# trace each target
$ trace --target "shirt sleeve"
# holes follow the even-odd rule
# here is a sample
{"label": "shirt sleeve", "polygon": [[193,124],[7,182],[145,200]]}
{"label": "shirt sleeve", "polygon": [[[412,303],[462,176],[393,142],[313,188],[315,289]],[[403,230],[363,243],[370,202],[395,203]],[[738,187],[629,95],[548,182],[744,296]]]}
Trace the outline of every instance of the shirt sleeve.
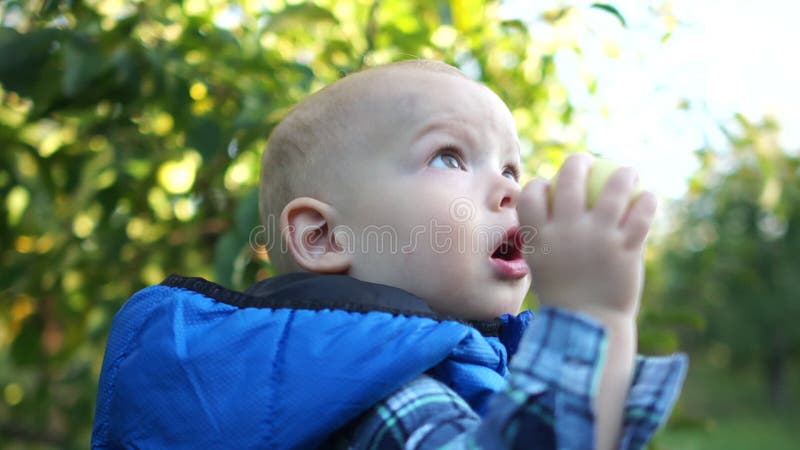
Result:
{"label": "shirt sleeve", "polygon": [[[493,395],[485,416],[480,418],[461,397],[444,384],[426,375],[416,378],[373,407],[336,436],[337,447],[351,449],[503,449],[508,448],[547,449],[585,449],[594,447],[594,419],[591,405],[596,393],[605,358],[606,335],[602,327],[590,318],[555,308],[541,308],[523,337],[518,350],[510,364],[509,384],[506,389]],[[637,357],[632,386],[629,391],[619,449],[642,449],[658,427],[666,420],[677,397],[684,379],[688,362],[684,354],[662,357]]]}

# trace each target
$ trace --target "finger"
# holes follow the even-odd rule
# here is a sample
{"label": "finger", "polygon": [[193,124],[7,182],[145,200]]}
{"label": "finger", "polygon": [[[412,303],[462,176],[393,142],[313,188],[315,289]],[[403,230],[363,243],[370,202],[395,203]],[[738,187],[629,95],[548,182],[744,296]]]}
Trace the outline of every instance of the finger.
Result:
{"label": "finger", "polygon": [[577,153],[568,157],[558,174],[555,189],[553,205],[553,217],[558,220],[572,220],[577,218],[585,209],[586,185],[586,178],[593,159],[589,154]]}
{"label": "finger", "polygon": [[634,201],[629,210],[622,220],[621,226],[624,236],[624,246],[630,249],[638,247],[644,242],[654,218],[657,207],[657,197],[651,192],[645,191]]}
{"label": "finger", "polygon": [[547,180],[541,177],[537,177],[526,184],[521,193],[517,206],[517,211],[521,227],[522,226],[540,227],[546,224],[548,220],[548,194],[549,184]]}
{"label": "finger", "polygon": [[599,222],[615,226],[621,223],[623,215],[631,202],[631,195],[638,176],[632,168],[624,167],[616,170],[609,178],[598,197],[592,209],[593,213]]}
{"label": "finger", "polygon": [[524,187],[517,205],[517,211],[520,223],[518,234],[518,242],[520,250],[524,256],[533,253],[537,245],[537,239],[540,235],[539,231],[546,225],[549,220],[548,190],[550,189],[549,183],[546,179],[539,177],[530,182]]}

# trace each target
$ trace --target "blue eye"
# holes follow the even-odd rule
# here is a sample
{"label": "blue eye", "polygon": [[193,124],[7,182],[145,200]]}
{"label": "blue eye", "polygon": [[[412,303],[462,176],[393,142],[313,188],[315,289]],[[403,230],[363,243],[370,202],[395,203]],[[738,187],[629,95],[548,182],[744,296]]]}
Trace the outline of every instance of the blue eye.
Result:
{"label": "blue eye", "polygon": [[503,170],[502,175],[516,182],[520,181],[519,180],[519,171],[516,167],[512,166],[508,166]]}
{"label": "blue eye", "polygon": [[450,169],[466,170],[458,153],[452,150],[443,150],[435,156],[430,162],[430,166],[439,168]]}

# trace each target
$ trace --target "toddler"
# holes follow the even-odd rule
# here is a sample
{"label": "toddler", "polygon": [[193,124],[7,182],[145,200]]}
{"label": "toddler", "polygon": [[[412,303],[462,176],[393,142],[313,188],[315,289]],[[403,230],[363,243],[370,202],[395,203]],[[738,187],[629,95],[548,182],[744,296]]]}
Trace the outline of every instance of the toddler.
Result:
{"label": "toddler", "polygon": [[[637,175],[628,167],[616,171],[590,210],[585,205],[585,184],[592,159],[584,154],[569,157],[553,186],[539,177],[521,188],[519,145],[511,112],[493,92],[447,64],[416,59],[370,69],[346,77],[312,95],[291,110],[271,134],[262,164],[261,215],[267,231],[270,258],[279,275],[257,283],[241,294],[203,280],[173,276],[133,297],[116,317],[104,363],[93,442],[96,447],[126,445],[291,448],[535,448],[583,449],[642,448],[668,415],[687,369],[685,356],[636,358],[636,319],[642,283],[642,250],[657,204],[649,192],[630,200]],[[535,315],[518,311],[531,283],[542,306]],[[146,409],[168,397],[170,419]],[[123,318],[135,316],[135,328]]]}

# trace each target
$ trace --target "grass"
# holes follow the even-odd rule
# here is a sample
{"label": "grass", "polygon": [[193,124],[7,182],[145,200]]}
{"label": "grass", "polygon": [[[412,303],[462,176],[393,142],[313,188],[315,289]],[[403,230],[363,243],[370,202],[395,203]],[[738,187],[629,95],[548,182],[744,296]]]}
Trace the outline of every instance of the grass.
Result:
{"label": "grass", "polygon": [[767,400],[765,384],[755,370],[734,371],[711,366],[700,356],[694,356],[684,389],[669,426],[657,435],[649,449],[656,450],[787,450],[800,449],[800,367],[794,366],[788,378],[792,384],[789,390],[790,395],[781,410],[773,409]]}
{"label": "grass", "polygon": [[796,429],[792,430],[789,426],[780,419],[767,416],[756,416],[752,417],[743,417],[729,418],[714,422],[709,426],[702,429],[687,429],[667,430],[657,440],[654,449],[675,450],[751,450],[757,449],[772,450],[794,450],[800,447],[800,435]]}

